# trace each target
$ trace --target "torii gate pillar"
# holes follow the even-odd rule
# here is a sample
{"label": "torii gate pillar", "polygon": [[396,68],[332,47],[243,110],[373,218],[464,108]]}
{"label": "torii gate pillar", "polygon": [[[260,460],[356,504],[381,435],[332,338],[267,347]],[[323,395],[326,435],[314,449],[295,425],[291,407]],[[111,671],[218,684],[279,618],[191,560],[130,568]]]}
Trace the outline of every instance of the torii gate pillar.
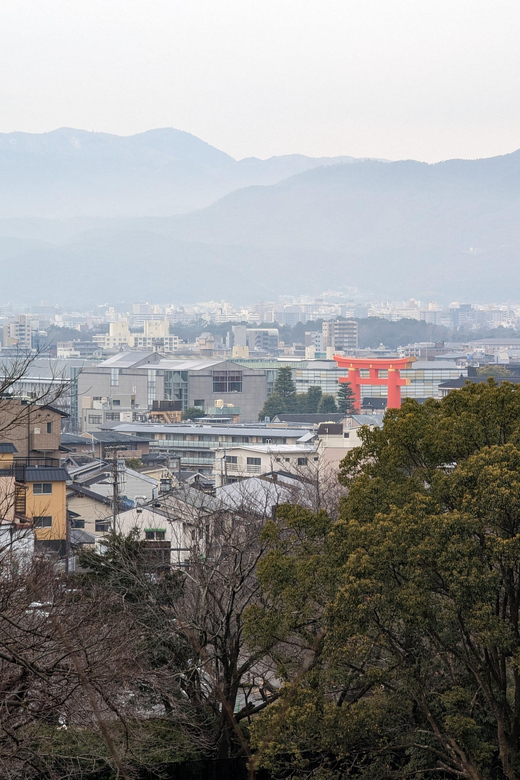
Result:
{"label": "torii gate pillar", "polygon": [[[361,385],[387,386],[387,408],[401,408],[401,386],[410,384],[410,380],[401,378],[400,371],[411,367],[416,358],[412,357],[398,359],[388,358],[383,359],[361,358],[352,358],[334,354],[334,359],[339,367],[348,369],[348,376],[339,378],[340,383],[349,382],[354,393],[356,408],[361,411]],[[387,376],[379,376],[380,371],[387,371]]]}

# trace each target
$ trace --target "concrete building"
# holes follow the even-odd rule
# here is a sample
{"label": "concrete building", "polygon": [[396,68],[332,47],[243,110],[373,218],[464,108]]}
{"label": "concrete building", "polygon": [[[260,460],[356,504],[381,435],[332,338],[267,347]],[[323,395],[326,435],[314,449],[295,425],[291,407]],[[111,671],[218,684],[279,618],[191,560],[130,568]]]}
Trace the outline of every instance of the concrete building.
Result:
{"label": "concrete building", "polygon": [[26,315],[19,315],[13,320],[8,322],[3,325],[3,333],[2,344],[3,348],[15,347],[21,350],[31,350],[32,346],[32,330],[30,318]]}
{"label": "concrete building", "polygon": [[77,392],[83,408],[92,408],[92,402],[108,403],[118,399],[123,407],[130,398],[134,410],[152,410],[155,401],[165,400],[179,402],[181,411],[194,406],[206,409],[214,406],[219,399],[240,409],[240,420],[244,422],[256,420],[267,396],[266,375],[265,370],[245,367],[233,361],[213,359],[176,359],[166,358],[157,352],[135,352],[119,353],[96,366],[85,367],[78,377]]}
{"label": "concrete building", "polygon": [[354,350],[358,350],[358,323],[354,320],[341,320],[337,321],[323,321],[322,328],[323,349],[330,348],[337,352],[344,352],[349,355]]}
{"label": "concrete building", "polygon": [[319,460],[319,455],[315,445],[311,443],[299,444],[244,444],[227,448],[219,448],[215,453],[214,477],[216,486],[229,484],[253,475],[259,475],[278,471],[304,473],[311,466],[316,467]]}
{"label": "concrete building", "polygon": [[180,458],[182,469],[196,469],[206,474],[213,473],[217,450],[245,444],[266,445],[280,444],[295,445],[307,432],[301,429],[253,427],[238,425],[177,424],[165,425],[164,424],[120,424],[112,430],[149,441],[150,452],[168,453],[172,458]]}

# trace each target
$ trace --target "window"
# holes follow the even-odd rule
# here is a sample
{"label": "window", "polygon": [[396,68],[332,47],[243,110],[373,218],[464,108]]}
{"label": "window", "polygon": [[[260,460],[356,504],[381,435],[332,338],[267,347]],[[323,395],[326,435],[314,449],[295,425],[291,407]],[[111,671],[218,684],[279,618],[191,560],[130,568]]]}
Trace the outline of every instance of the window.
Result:
{"label": "window", "polygon": [[34,528],[48,528],[52,527],[52,516],[34,516]]}
{"label": "window", "polygon": [[345,432],[344,434],[344,438],[349,438],[349,432]]}
{"label": "window", "polygon": [[297,461],[297,465],[300,466],[306,466],[308,463],[308,459],[305,457],[298,457]]}
{"label": "window", "polygon": [[98,532],[104,532],[109,531],[110,527],[110,521],[108,520],[105,520],[101,521],[96,521],[95,524],[95,531]]}
{"label": "window", "polygon": [[237,456],[226,456],[226,462],[232,464],[236,464],[238,463],[238,459]]}
{"label": "window", "polygon": [[242,378],[243,372],[234,370],[232,371],[213,371],[213,392],[215,393],[242,392]]}
{"label": "window", "polygon": [[205,403],[204,399],[195,399],[193,403],[194,406],[197,407],[204,408]]}
{"label": "window", "polygon": [[148,540],[154,540],[155,536],[155,532],[151,530],[146,530],[145,533],[145,539]]}
{"label": "window", "polygon": [[160,541],[164,541],[165,539],[165,530],[158,530],[155,532],[155,536],[156,540]]}
{"label": "window", "polygon": [[247,465],[253,465],[260,466],[261,464],[261,458],[251,457],[247,457]]}
{"label": "window", "polygon": [[52,494],[52,483],[33,483],[33,494]]}
{"label": "window", "polygon": [[155,369],[149,369],[147,372],[147,402],[149,407],[153,406],[153,401],[156,400],[156,373],[157,373]]}
{"label": "window", "polygon": [[102,415],[88,415],[88,423],[93,424],[101,424],[102,422]]}
{"label": "window", "polygon": [[115,368],[111,368],[110,385],[112,386],[119,386],[119,369]]}
{"label": "window", "polygon": [[262,440],[263,443],[266,444],[271,444],[273,439],[264,437]]}
{"label": "window", "polygon": [[121,404],[121,403],[120,399],[113,399],[112,403],[114,407],[115,406],[120,406]]}
{"label": "window", "polygon": [[46,425],[46,430],[47,434],[52,434],[53,427],[53,423],[51,422],[47,422]]}
{"label": "window", "polygon": [[80,518],[73,518],[71,521],[71,528],[81,528],[79,529],[85,528],[85,520]]}

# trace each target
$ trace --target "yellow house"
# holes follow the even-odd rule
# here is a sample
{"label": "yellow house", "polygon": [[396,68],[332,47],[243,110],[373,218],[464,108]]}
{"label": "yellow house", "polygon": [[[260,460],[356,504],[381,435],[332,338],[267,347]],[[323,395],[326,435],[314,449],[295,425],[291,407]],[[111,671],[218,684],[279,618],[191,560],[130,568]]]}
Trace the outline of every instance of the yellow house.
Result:
{"label": "yellow house", "polygon": [[34,526],[36,546],[64,554],[67,530],[66,497],[66,482],[70,477],[64,468],[56,467],[23,465],[13,459],[16,449],[12,443],[0,442],[0,522],[30,523]]}
{"label": "yellow house", "polygon": [[67,530],[66,497],[66,482],[69,477],[67,471],[63,468],[40,466],[27,466],[17,471],[24,472],[17,475],[17,482],[25,486],[26,493],[25,500],[26,516],[33,521],[35,532],[35,539],[37,546],[64,554]]}

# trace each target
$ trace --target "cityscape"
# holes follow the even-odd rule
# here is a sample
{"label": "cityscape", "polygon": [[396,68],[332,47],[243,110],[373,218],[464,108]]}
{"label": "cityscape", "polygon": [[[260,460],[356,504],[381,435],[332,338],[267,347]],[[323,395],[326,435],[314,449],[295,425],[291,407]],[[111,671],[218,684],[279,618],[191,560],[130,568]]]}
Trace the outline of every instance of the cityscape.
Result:
{"label": "cityscape", "polygon": [[1,101],[0,124],[0,780],[520,780],[520,101],[520,4],[507,0],[468,3],[366,0],[216,2],[165,0],[5,0],[0,6]]}

